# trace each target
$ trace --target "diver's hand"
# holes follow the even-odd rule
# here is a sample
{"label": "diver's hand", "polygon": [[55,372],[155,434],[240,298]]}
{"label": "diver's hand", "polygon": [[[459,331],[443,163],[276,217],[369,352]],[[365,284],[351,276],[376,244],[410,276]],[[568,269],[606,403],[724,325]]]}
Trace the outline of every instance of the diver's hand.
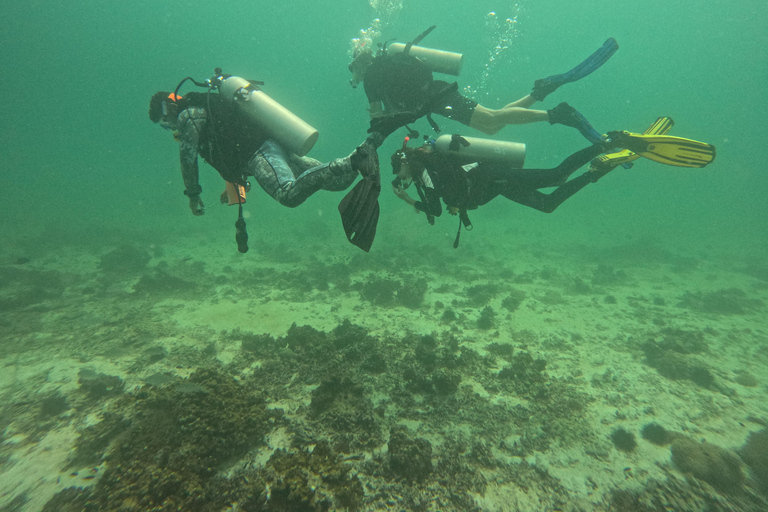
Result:
{"label": "diver's hand", "polygon": [[189,198],[189,205],[190,209],[195,216],[200,216],[204,215],[205,209],[204,205],[200,197],[201,196],[194,196]]}
{"label": "diver's hand", "polygon": [[393,184],[393,191],[397,197],[404,201],[413,208],[415,213],[419,214],[421,212],[416,206],[416,201],[410,197],[403,187],[399,187]]}
{"label": "diver's hand", "polygon": [[459,208],[455,207],[448,207],[448,211],[450,215],[457,215],[459,211]]}
{"label": "diver's hand", "polygon": [[411,206],[415,206],[416,201],[411,198],[402,186],[399,187],[393,184],[393,190],[396,196]]}
{"label": "diver's hand", "polygon": [[398,129],[406,125],[414,122],[428,112],[417,112],[407,111],[381,115],[371,119],[368,133],[377,133],[381,135],[382,141],[392,133]]}
{"label": "diver's hand", "polygon": [[393,185],[392,187],[394,192],[397,197],[407,202],[410,198],[404,188]]}

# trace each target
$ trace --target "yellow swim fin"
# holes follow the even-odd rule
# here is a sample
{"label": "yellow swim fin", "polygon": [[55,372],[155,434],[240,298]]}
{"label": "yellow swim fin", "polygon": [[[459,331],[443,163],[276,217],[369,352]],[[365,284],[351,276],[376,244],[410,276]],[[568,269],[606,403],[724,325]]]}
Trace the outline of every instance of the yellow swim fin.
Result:
{"label": "yellow swim fin", "polygon": [[611,132],[608,136],[621,147],[628,149],[641,156],[663,164],[680,167],[699,168],[705,167],[715,159],[716,151],[714,146],[706,143],[683,138],[664,135],[644,135],[623,131],[625,132]]}
{"label": "yellow swim fin", "polygon": [[[641,157],[640,155],[628,149],[624,149],[616,152],[599,156],[591,161],[589,171],[594,172],[600,172],[604,174],[610,171],[616,167],[633,161]],[[669,117],[660,117],[644,131],[643,135],[664,135],[668,133],[674,125],[673,119]],[[631,165],[624,166],[629,168]]]}

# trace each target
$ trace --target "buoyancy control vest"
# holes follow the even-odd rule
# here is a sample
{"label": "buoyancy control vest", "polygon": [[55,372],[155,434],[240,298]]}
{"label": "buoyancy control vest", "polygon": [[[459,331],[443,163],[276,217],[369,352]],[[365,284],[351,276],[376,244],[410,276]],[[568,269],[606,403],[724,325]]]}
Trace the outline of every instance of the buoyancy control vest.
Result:
{"label": "buoyancy control vest", "polygon": [[372,93],[372,99],[380,99],[386,110],[398,112],[407,111],[414,111],[423,107],[429,98],[430,86],[433,80],[432,73],[426,65],[416,57],[406,53],[389,54],[385,53],[376,57],[368,72],[365,83],[367,93]]}
{"label": "buoyancy control vest", "polygon": [[202,107],[206,112],[206,124],[200,135],[198,151],[201,157],[219,172],[223,179],[231,183],[244,184],[243,174],[246,166],[255,153],[269,137],[266,131],[257,125],[239,108],[231,102],[224,101],[218,93],[188,93],[185,97],[184,109],[190,106]]}

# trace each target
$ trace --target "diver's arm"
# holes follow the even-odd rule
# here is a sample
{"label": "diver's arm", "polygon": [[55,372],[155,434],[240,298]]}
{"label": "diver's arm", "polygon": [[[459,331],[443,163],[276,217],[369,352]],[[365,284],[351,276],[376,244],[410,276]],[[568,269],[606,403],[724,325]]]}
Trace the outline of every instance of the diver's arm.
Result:
{"label": "diver's arm", "polygon": [[[437,217],[441,215],[442,211],[442,207],[440,195],[435,188],[433,178],[437,179],[437,175],[432,176],[434,171],[430,172],[429,166],[422,170],[419,182],[414,183],[417,188],[420,200],[416,202],[415,208],[428,214]],[[424,157],[423,162],[430,165],[434,164],[434,156],[430,147],[422,147],[416,152]]]}
{"label": "diver's arm", "polygon": [[434,188],[428,187],[424,187],[424,201],[415,201],[413,206],[420,211],[433,216],[438,217],[442,214],[442,207],[439,195],[437,193]]}
{"label": "diver's arm", "polygon": [[406,190],[401,186],[399,187],[393,184],[393,190],[396,196],[414,208],[417,202],[409,196]]}
{"label": "diver's arm", "polygon": [[417,201],[411,198],[403,187],[398,187],[393,184],[393,191],[397,196],[411,206],[414,207],[417,212],[423,212],[429,215],[440,216],[442,212],[442,208],[439,196],[433,188],[426,188],[424,192],[424,201]]}
{"label": "diver's arm", "polygon": [[201,109],[187,109],[180,114],[178,122],[181,172],[185,188],[184,194],[188,196],[190,209],[194,215],[204,215],[204,206],[200,197],[202,190],[199,184],[198,151],[200,132],[205,124],[205,115],[199,116],[197,112],[190,112]]}

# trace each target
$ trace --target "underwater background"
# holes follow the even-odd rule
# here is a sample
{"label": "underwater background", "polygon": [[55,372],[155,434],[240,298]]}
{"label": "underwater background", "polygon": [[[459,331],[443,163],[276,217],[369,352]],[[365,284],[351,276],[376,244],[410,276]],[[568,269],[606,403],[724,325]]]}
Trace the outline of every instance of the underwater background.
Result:
{"label": "underwater background", "polygon": [[[355,510],[663,510],[678,497],[674,510],[765,510],[768,482],[768,326],[765,319],[768,296],[768,177],[763,160],[768,72],[768,4],[762,0],[740,0],[723,6],[687,0],[610,1],[296,0],[289,2],[77,2],[30,1],[7,4],[0,36],[4,74],[0,112],[0,374],[0,510],[40,510],[63,488],[91,486],[47,506],[53,510],[107,510]],[[265,81],[264,91],[321,131],[311,156],[323,161],[348,155],[365,138],[368,123],[366,94],[349,86],[350,41],[375,22],[383,40],[409,41],[433,24],[438,26],[421,44],[465,54],[459,88],[483,105],[496,109],[529,93],[535,79],[565,72],[613,36],[621,48],[603,67],[582,81],[566,85],[534,108],[550,109],[567,100],[599,129],[641,132],[660,115],[676,120],[671,134],[715,144],[716,162],[703,169],[672,168],[643,159],[590,185],[548,215],[499,198],[471,214],[474,227],[453,250],[457,219],[444,215],[432,227],[391,193],[389,155],[401,145],[405,130],[394,133],[380,149],[383,185],[377,239],[368,255],[346,241],[336,207],[345,193],[318,192],[297,209],[284,208],[255,186],[246,205],[251,251],[240,255],[234,242],[236,209],[217,204],[223,180],[201,160],[200,176],[207,212],[202,218],[190,215],[179,168],[177,143],[147,117],[149,98],[158,90],[171,90],[187,75],[203,81],[219,66],[224,72]],[[143,460],[124,446],[142,444],[136,425],[167,403],[181,403],[215,430],[228,418],[217,440],[191,437],[190,445],[225,443],[219,450],[193,456],[219,470],[200,473],[189,461]],[[571,128],[540,124],[505,127],[495,138],[527,143],[526,168],[552,168],[587,142]],[[113,460],[183,477],[171,485],[133,495],[115,484]],[[675,432],[658,445],[639,437],[649,423]],[[720,460],[730,478],[707,475],[697,457]],[[445,133],[481,134],[436,116]],[[152,476],[136,469],[132,477],[140,489]],[[636,434],[638,447],[620,443],[624,433]],[[424,119],[413,125],[423,134],[433,133]],[[218,403],[214,396],[234,396],[232,405]],[[210,501],[188,497],[203,488]],[[303,478],[285,476],[300,466]],[[237,487],[235,475],[252,483]],[[246,409],[253,420],[236,420]]]}

